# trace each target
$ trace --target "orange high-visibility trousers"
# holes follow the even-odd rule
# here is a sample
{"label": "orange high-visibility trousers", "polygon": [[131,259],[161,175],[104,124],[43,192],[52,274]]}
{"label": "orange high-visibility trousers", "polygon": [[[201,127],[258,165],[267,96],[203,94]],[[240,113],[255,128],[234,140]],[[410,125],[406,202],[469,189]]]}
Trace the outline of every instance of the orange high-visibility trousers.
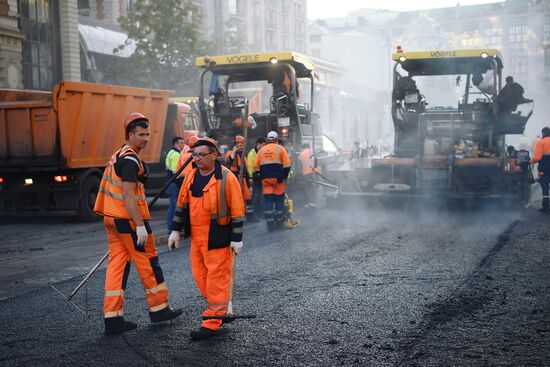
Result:
{"label": "orange high-visibility trousers", "polygon": [[285,188],[285,183],[284,179],[283,181],[279,183],[277,179],[278,178],[265,178],[261,180],[262,184],[262,190],[264,195],[270,195],[268,194],[279,195],[283,195],[285,192],[286,186]]}
{"label": "orange high-visibility trousers", "polygon": [[[230,301],[230,284],[232,280],[232,255],[230,247],[208,250],[208,238],[211,216],[209,209],[204,209],[210,207],[210,203],[205,203],[202,197],[197,198],[190,195],[191,241],[190,258],[192,273],[200,292],[207,302],[207,307],[202,316],[226,316],[228,313],[228,309]],[[217,331],[221,325],[221,319],[211,319],[202,321],[202,327]]]}
{"label": "orange high-visibility trousers", "polygon": [[109,243],[109,260],[107,268],[105,284],[104,313],[105,318],[123,316],[124,293],[130,268],[130,262],[133,261],[145,290],[147,303],[151,312],[156,312],[168,307],[168,290],[159,264],[153,235],[147,222],[145,222],[149,234],[144,251],[136,250],[135,245],[137,238],[135,231],[135,226],[132,220],[104,217],[104,223]]}

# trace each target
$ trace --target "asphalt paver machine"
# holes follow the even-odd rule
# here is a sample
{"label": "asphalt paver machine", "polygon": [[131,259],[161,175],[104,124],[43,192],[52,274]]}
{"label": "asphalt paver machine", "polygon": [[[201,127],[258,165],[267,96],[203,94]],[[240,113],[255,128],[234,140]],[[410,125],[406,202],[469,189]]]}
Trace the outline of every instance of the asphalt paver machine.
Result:
{"label": "asphalt paver machine", "polygon": [[[513,165],[510,160],[505,142],[505,135],[522,134],[533,109],[533,101],[523,99],[512,111],[502,112],[499,103],[499,93],[502,87],[502,57],[496,49],[455,50],[405,52],[396,52],[392,56],[394,62],[391,113],[394,126],[394,152],[391,156],[369,159],[369,164],[363,167],[355,168],[345,176],[336,170],[330,172],[331,179],[339,183],[343,195],[367,195],[397,198],[402,197],[438,197],[451,199],[478,198],[509,199],[524,204],[529,200],[531,178],[528,151],[518,151]],[[443,97],[450,97],[447,101],[441,103]],[[437,100],[436,105],[430,99]]]}

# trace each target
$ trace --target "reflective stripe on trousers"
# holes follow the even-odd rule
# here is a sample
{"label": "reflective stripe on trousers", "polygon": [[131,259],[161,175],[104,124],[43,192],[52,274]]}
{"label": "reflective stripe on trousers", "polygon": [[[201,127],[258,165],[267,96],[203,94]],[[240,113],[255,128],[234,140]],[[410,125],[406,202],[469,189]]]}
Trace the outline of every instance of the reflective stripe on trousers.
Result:
{"label": "reflective stripe on trousers", "polygon": [[[104,223],[109,243],[109,260],[106,273],[104,301],[104,318],[123,316],[124,294],[130,268],[130,261],[134,263],[145,290],[147,303],[151,312],[161,310],[168,306],[168,290],[165,283],[162,271],[159,264],[153,234],[149,235],[143,252],[135,248],[135,242],[136,238],[135,227],[131,221],[120,220],[110,217],[104,217]],[[127,224],[124,228],[120,223]]]}
{"label": "reflective stripe on trousers", "polygon": [[[210,204],[204,203],[203,197],[196,198],[190,195],[190,201],[189,205],[190,209],[191,225],[191,244],[190,255],[191,267],[194,279],[202,296],[206,299],[207,306],[202,315],[205,316],[223,316],[227,315],[230,295],[230,282],[232,270],[231,263],[231,252],[230,247],[208,250],[208,237],[211,219],[212,215],[209,211]],[[214,330],[218,330],[221,325],[221,319],[203,320],[202,326]]]}

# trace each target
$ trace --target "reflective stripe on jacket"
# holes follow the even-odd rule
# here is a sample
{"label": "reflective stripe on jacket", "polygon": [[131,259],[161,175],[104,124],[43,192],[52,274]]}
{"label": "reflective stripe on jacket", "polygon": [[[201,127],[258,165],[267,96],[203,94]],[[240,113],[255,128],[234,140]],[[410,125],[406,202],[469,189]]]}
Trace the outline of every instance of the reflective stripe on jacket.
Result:
{"label": "reflective stripe on jacket", "polygon": [[[139,158],[137,153],[126,144],[121,149],[116,152],[111,158],[104,172],[100,185],[94,208],[94,213],[104,216],[127,219],[132,219],[126,208],[123,198],[122,178],[115,172],[115,166],[119,160],[126,159],[133,161],[139,166],[138,177],[144,175],[146,169],[143,162]],[[151,218],[146,199],[143,183],[137,181],[134,193],[137,200],[137,204],[139,212],[143,220],[150,220]]]}
{"label": "reflective stripe on jacket", "polygon": [[[235,175],[227,168],[216,162],[215,170],[213,175],[203,190],[203,197],[205,202],[209,203],[209,208],[203,208],[210,212],[211,218],[209,232],[208,249],[210,250],[229,246],[231,241],[240,242],[242,237],[245,211],[241,188]],[[191,220],[189,210],[189,205],[191,193],[191,186],[199,168],[194,168],[184,179],[179,195],[172,228],[178,231],[184,230],[184,237],[191,236]]]}
{"label": "reflective stripe on jacket", "polygon": [[291,163],[290,159],[286,150],[284,147],[276,143],[269,143],[261,148],[256,157],[254,165],[255,170],[259,170],[262,179],[271,178],[276,178],[280,183],[285,179],[284,170],[285,168],[290,169]]}
{"label": "reflective stripe on jacket", "polygon": [[[241,157],[240,153],[236,152],[235,156],[238,159],[235,159],[231,158],[231,151],[227,151],[229,152],[226,152],[225,161],[231,171],[237,176],[239,175],[240,167],[242,163]],[[245,164],[243,171],[243,179],[249,180],[250,179],[249,172],[246,165]]]}

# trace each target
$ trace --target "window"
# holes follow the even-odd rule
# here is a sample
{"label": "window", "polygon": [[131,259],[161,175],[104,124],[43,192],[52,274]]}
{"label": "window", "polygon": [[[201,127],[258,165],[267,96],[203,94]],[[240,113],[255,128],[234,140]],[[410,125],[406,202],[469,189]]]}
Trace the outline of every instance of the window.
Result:
{"label": "window", "polygon": [[256,0],[253,4],[253,14],[256,21],[258,21],[261,16],[261,6],[259,2],[257,1]]}
{"label": "window", "polygon": [[276,39],[276,33],[274,32],[266,32],[266,47],[271,50],[272,50],[277,48]]}
{"label": "window", "polygon": [[301,17],[302,15],[302,4],[297,2],[295,3],[294,4],[294,16],[297,17]]}
{"label": "window", "polygon": [[544,30],[544,38],[550,38],[550,15],[546,15],[545,17]]}
{"label": "window", "polygon": [[288,13],[289,11],[290,6],[289,4],[289,0],[282,0],[282,12],[284,13]]}
{"label": "window", "polygon": [[321,35],[313,35],[311,36],[310,37],[310,42],[313,43],[317,43],[321,42]]}
{"label": "window", "polygon": [[237,15],[238,13],[238,9],[237,0],[228,0],[228,13],[231,15]]}
{"label": "window", "polygon": [[550,70],[550,46],[546,46],[544,50],[544,63],[545,67],[549,72]]}
{"label": "window", "polygon": [[295,36],[300,37],[304,37],[305,30],[305,26],[303,22],[299,21],[296,21],[295,24]]}
{"label": "window", "polygon": [[288,35],[284,35],[283,38],[283,49],[287,50],[290,49],[290,39]]}
{"label": "window", "polygon": [[58,43],[56,36],[53,16],[55,2],[48,0],[19,0],[18,4],[19,14],[19,26],[25,37],[22,43],[23,83],[26,89],[35,89],[48,90],[52,88],[54,83],[59,80],[60,64],[57,60],[55,48]]}
{"label": "window", "polygon": [[79,15],[88,16],[90,15],[90,9],[89,0],[78,0],[77,6]]}
{"label": "window", "polygon": [[528,29],[527,24],[527,19],[524,17],[512,19],[508,30],[509,40],[511,42],[520,42],[527,41],[527,33]]}
{"label": "window", "polygon": [[272,28],[276,28],[276,13],[274,10],[270,9],[266,9],[265,16],[265,18],[266,26]]}

